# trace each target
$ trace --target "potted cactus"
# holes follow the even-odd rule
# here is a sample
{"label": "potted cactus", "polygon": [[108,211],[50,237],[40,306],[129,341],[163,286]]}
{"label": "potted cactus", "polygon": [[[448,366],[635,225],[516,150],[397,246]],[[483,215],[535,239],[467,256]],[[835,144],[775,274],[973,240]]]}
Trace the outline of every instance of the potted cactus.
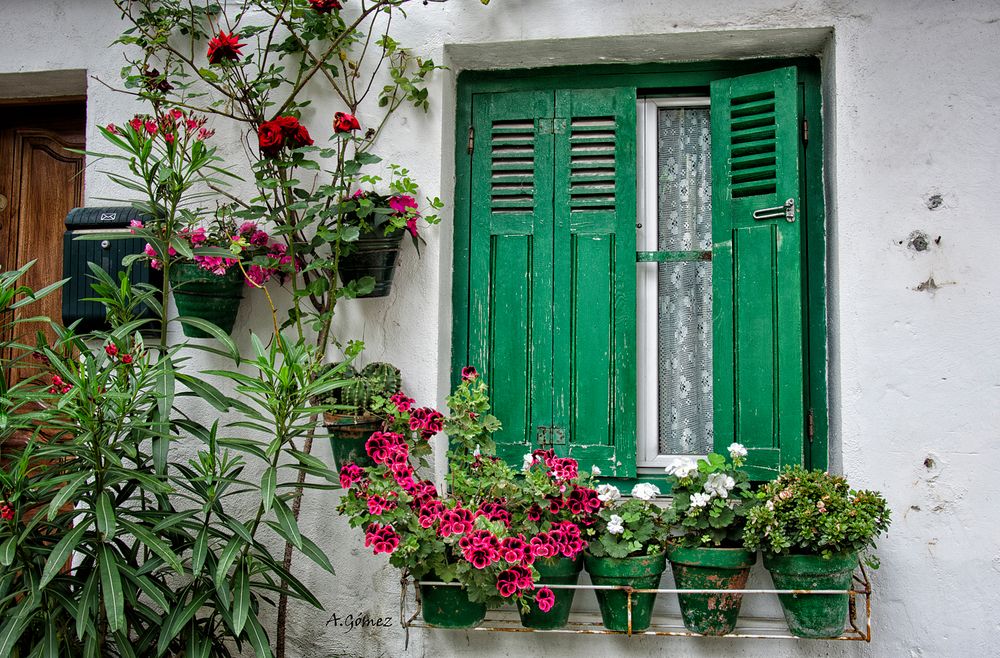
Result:
{"label": "potted cactus", "polygon": [[339,405],[344,411],[324,413],[324,422],[332,442],[333,455],[338,468],[352,462],[365,467],[374,465],[365,449],[365,443],[372,433],[381,429],[384,419],[378,412],[389,397],[401,389],[401,375],[399,369],[387,362],[372,362],[359,372],[350,366],[344,371],[348,381],[343,387],[332,392],[325,402]]}

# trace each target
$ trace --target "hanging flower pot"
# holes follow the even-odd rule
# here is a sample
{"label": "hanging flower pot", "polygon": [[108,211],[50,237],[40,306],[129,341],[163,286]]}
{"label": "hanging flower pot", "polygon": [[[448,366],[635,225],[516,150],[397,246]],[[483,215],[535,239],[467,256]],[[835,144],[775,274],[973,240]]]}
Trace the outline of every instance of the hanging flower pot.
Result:
{"label": "hanging flower pot", "polygon": [[[485,617],[487,609],[485,604],[471,601],[465,588],[451,585],[430,585],[420,584],[419,589],[420,593],[423,619],[429,625],[442,628],[471,628],[482,622]],[[426,580],[437,581],[442,580],[436,573],[432,572],[425,576]]]}
{"label": "hanging flower pot", "polygon": [[[227,333],[232,332],[241,302],[244,285],[244,277],[239,267],[231,267],[224,275],[217,275],[200,267],[193,263],[175,263],[170,269],[169,277],[179,315],[199,318],[211,322]],[[211,338],[210,334],[196,327],[181,323],[184,335],[190,338]]]}
{"label": "hanging flower pot", "polygon": [[[555,601],[552,607],[546,612],[541,610],[533,600],[529,604],[529,611],[525,612],[519,608],[521,622],[524,627],[545,630],[563,628],[568,620],[576,590],[558,588],[553,590]],[[533,565],[540,575],[536,588],[547,585],[576,585],[583,565],[581,558],[572,559],[559,557],[536,559]]]}
{"label": "hanging flower pot", "polygon": [[[630,586],[637,589],[654,589],[659,586],[660,578],[666,567],[665,552],[653,555],[622,558],[597,557],[585,552],[585,566],[594,585]],[[605,590],[597,589],[596,593],[604,625],[609,630],[621,632],[640,632],[646,630],[651,622],[652,610],[656,597],[656,593],[631,594],[631,629],[629,625],[629,594],[624,590]]]}
{"label": "hanging flower pot", "polygon": [[[739,548],[700,547],[696,548],[673,547],[667,550],[677,589],[744,589],[750,570],[756,559],[756,554]],[[704,635],[719,636],[732,633],[736,625],[742,600],[742,594],[680,594],[678,598],[685,627],[690,631]]]}
{"label": "hanging flower pot", "polygon": [[381,228],[375,231],[362,233],[357,241],[350,243],[350,252],[341,256],[338,265],[338,273],[344,285],[367,276],[373,277],[376,282],[371,292],[357,296],[363,298],[385,297],[389,294],[397,262],[404,230],[400,229],[385,235]]}
{"label": "hanging flower pot", "polygon": [[367,468],[375,466],[374,462],[369,456],[365,448],[365,444],[371,434],[381,428],[382,422],[380,418],[371,415],[357,416],[345,414],[324,413],[324,423],[330,436],[333,456],[338,469],[349,463],[354,463],[361,467]]}
{"label": "hanging flower pot", "polygon": [[[764,553],[764,564],[771,574],[776,589],[783,590],[812,589],[837,590],[849,590],[852,586],[852,575],[858,561],[857,553],[847,553],[837,554],[828,559],[820,555],[796,554],[788,555],[773,555]],[[849,608],[849,594],[780,594],[779,597],[789,629],[796,636],[808,638],[822,638],[838,636],[843,632]]]}

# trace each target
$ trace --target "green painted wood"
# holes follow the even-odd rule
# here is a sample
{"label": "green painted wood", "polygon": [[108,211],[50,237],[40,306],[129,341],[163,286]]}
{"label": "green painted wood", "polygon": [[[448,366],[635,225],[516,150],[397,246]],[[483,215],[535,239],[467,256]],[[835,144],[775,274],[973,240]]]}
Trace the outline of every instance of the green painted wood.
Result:
{"label": "green painted wood", "polygon": [[[553,411],[553,424],[566,430],[566,446],[555,446],[578,460],[583,470],[597,465],[606,476],[634,477],[636,453],[635,436],[635,164],[636,158],[635,89],[623,87],[613,89],[556,91],[554,212]],[[605,183],[579,178],[587,172],[599,172],[609,178]]]}
{"label": "green painted wood", "polygon": [[[800,215],[791,223],[783,217],[755,221],[753,211],[780,206],[790,197],[801,208],[799,140],[801,122],[796,68],[788,67],[714,82],[711,87],[713,170],[713,297],[714,429],[716,450],[723,451],[733,440],[744,444],[750,452],[747,465],[753,479],[772,479],[782,465],[803,463],[806,420],[803,317],[805,291],[803,273],[803,223]],[[771,153],[776,160],[769,172],[737,162],[733,158]]]}
{"label": "green painted wood", "polygon": [[807,467],[826,470],[828,466],[828,397],[827,364],[826,258],[825,203],[823,176],[823,137],[821,109],[820,76],[817,70],[808,68],[800,71],[800,79],[804,116],[810,125],[808,142],[802,141],[804,171],[802,177],[804,182],[803,209],[807,239],[806,257],[808,312],[808,406],[813,411],[813,437],[807,449]]}
{"label": "green painted wood", "polygon": [[704,261],[711,260],[712,251],[638,251],[636,254],[636,262],[681,262]]}
{"label": "green painted wood", "polygon": [[[552,337],[552,174],[553,136],[539,129],[539,122],[553,115],[553,92],[533,91],[475,95],[473,100],[474,150],[471,165],[471,222],[469,259],[469,363],[480,369],[491,388],[494,413],[502,420],[504,428],[495,435],[499,455],[513,463],[520,463],[522,455],[534,445],[536,427],[550,424],[552,401],[551,345]],[[523,179],[511,183],[506,172],[516,172]],[[518,194],[509,194],[512,185],[517,186]]]}

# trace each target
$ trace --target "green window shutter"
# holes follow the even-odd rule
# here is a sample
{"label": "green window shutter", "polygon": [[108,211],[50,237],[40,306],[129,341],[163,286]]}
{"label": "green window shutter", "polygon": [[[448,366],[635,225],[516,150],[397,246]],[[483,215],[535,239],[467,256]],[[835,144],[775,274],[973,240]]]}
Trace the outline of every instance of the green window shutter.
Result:
{"label": "green window shutter", "polygon": [[636,109],[634,88],[605,89],[556,91],[554,207],[555,211],[553,349],[553,425],[563,431],[553,441],[555,449],[577,459],[584,470],[596,464],[605,476],[635,477],[635,331],[635,227]]}
{"label": "green window shutter", "polygon": [[469,363],[480,369],[491,388],[493,411],[505,425],[495,436],[499,455],[512,464],[520,464],[522,455],[534,446],[536,427],[550,425],[552,398],[552,166],[553,138],[551,131],[554,97],[551,91],[476,94],[473,99],[474,142],[471,189]]}
{"label": "green window shutter", "polygon": [[[715,81],[711,85],[711,108],[713,191],[713,296],[714,428],[716,450],[721,452],[734,440],[748,447],[751,476],[760,480],[773,478],[783,465],[802,463],[804,454],[805,410],[803,314],[803,221],[796,210],[801,207],[799,138],[800,118],[796,69],[792,67]],[[794,202],[795,210],[786,217],[786,201]]]}

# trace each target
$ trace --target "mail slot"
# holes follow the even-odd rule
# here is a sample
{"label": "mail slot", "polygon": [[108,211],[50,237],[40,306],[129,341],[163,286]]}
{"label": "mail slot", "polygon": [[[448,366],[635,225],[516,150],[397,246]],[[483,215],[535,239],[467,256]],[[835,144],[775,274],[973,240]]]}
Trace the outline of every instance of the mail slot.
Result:
{"label": "mail slot", "polygon": [[[64,326],[79,320],[78,331],[87,331],[108,328],[104,305],[84,299],[96,296],[92,288],[93,277],[87,263],[92,262],[108,273],[117,283],[120,272],[126,270],[121,261],[128,255],[142,253],[146,241],[131,235],[129,228],[131,220],[143,220],[143,215],[132,207],[73,208],[66,217],[63,250],[63,277],[69,279],[63,289],[62,316]],[[162,281],[160,273],[150,268],[145,261],[137,261],[131,265],[130,282],[135,283],[149,283],[159,288]],[[88,233],[112,233],[116,235],[94,240],[79,240],[75,239]],[[143,311],[143,316],[153,316],[148,308]]]}

